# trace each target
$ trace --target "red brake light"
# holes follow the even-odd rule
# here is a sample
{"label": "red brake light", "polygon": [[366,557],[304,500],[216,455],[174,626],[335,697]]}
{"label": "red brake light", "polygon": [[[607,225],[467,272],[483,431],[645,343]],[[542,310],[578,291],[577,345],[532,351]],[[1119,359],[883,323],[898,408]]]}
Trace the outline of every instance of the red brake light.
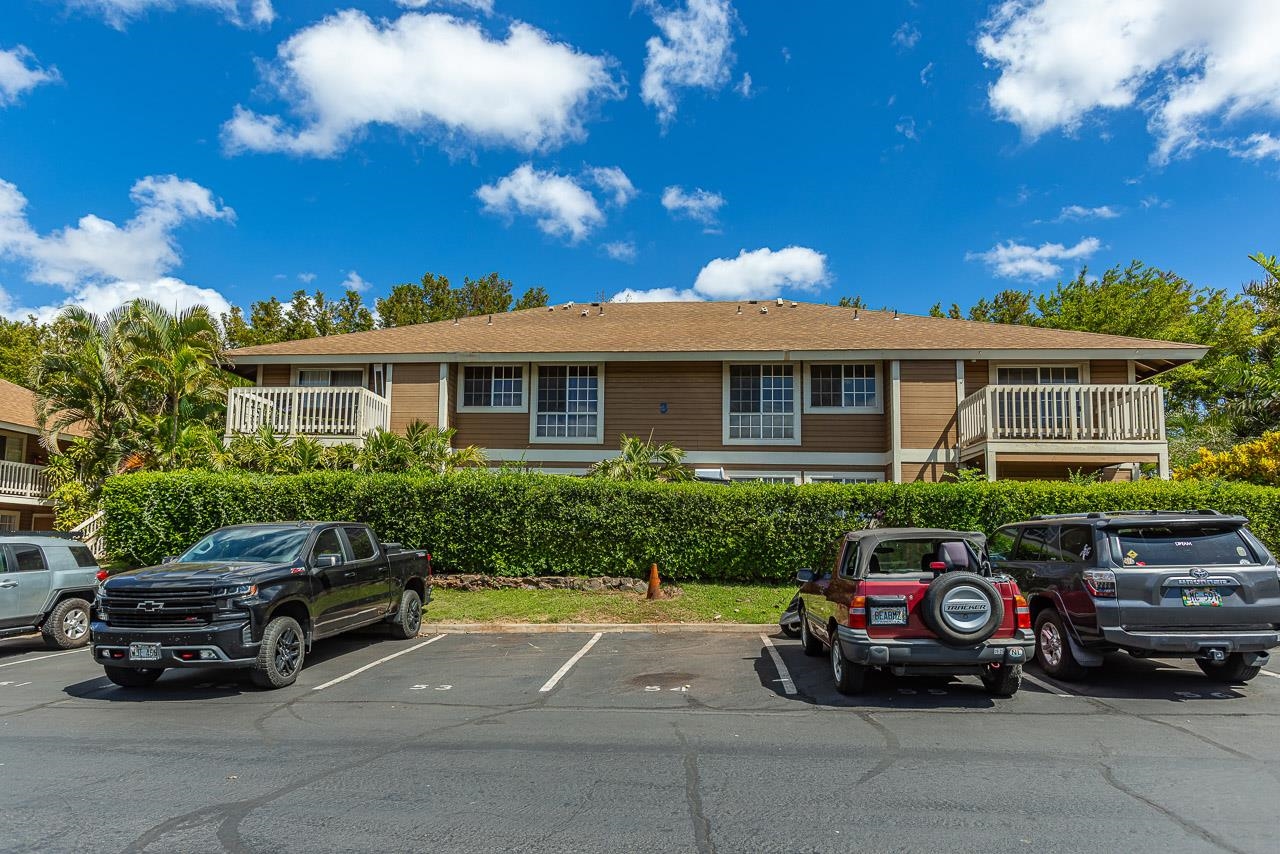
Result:
{"label": "red brake light", "polygon": [[1032,629],[1031,615],[1027,600],[1021,595],[1014,596],[1016,623],[1016,628],[1021,629]]}
{"label": "red brake light", "polygon": [[1082,575],[1085,588],[1094,598],[1116,598],[1116,580],[1114,572],[1107,570],[1085,570]]}
{"label": "red brake light", "polygon": [[862,595],[858,595],[853,597],[850,602],[848,612],[848,627],[865,629],[867,627],[866,606],[866,597]]}
{"label": "red brake light", "polygon": [[944,571],[947,569],[947,565],[941,561],[931,561],[928,568],[932,571]]}
{"label": "red brake light", "polygon": [[100,569],[96,572],[95,577],[98,582],[104,582],[108,577],[108,572],[104,569]]}

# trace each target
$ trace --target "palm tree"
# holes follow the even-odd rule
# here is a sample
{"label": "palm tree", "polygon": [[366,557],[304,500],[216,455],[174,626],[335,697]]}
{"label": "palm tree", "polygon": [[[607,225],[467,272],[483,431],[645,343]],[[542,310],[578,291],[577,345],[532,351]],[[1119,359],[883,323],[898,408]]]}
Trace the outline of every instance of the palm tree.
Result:
{"label": "palm tree", "polygon": [[620,456],[600,461],[592,466],[589,476],[606,478],[614,480],[680,482],[692,480],[693,474],[683,463],[684,451],[669,443],[654,444],[651,435],[648,441],[623,434],[620,440]]}
{"label": "palm tree", "polygon": [[94,487],[118,469],[122,460],[137,447],[134,427],[141,412],[138,377],[129,370],[130,344],[122,328],[127,309],[122,308],[100,317],[77,307],[68,307],[56,319],[48,346],[38,355],[31,377],[36,395],[36,415],[43,442],[51,452],[58,452],[56,437],[74,428],[85,434],[72,461],[78,477]]}
{"label": "palm tree", "polygon": [[450,443],[456,431],[452,429],[442,429],[416,420],[407,426],[404,435],[381,429],[366,434],[364,445],[359,454],[359,465],[362,470],[381,472],[428,471],[443,473],[467,466],[482,466],[488,461],[482,450],[474,445],[454,450]]}

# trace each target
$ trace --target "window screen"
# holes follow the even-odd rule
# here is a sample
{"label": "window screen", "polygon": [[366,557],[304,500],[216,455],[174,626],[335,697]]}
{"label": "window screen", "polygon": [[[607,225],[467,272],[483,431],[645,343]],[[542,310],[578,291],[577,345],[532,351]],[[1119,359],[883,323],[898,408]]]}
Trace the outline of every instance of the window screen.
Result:
{"label": "window screen", "polygon": [[794,371],[792,365],[732,365],[730,369],[729,394],[729,437],[736,439],[792,439],[795,434],[794,394]]}
{"label": "window screen", "polygon": [[810,367],[810,405],[816,407],[847,408],[874,408],[878,402],[875,364],[849,364],[844,365],[814,365]]}
{"label": "window screen", "polygon": [[597,438],[599,425],[599,393],[598,372],[596,366],[571,365],[567,366],[543,366],[539,367],[535,436],[549,438]]}

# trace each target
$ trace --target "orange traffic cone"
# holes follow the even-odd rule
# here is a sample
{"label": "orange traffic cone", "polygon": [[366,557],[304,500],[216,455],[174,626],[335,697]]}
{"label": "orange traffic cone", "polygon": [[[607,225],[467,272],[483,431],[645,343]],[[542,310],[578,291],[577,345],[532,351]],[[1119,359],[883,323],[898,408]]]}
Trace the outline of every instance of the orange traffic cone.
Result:
{"label": "orange traffic cone", "polygon": [[650,600],[661,599],[662,595],[660,588],[660,583],[657,563],[653,563],[650,568],[647,593],[646,598]]}

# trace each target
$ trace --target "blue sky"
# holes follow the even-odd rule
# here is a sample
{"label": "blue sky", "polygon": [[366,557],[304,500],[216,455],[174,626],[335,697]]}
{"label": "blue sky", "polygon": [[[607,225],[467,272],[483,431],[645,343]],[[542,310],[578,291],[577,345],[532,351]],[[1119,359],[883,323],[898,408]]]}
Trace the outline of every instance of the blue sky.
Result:
{"label": "blue sky", "polygon": [[1096,271],[1137,258],[1206,285],[1235,290],[1256,274],[1249,252],[1279,252],[1280,5],[1246,0],[1220,8],[1188,0],[1027,0],[938,4],[700,0],[572,3],[549,0],[6,0],[0,47],[0,309],[13,317],[77,301],[99,311],[133,295],[237,305],[306,286],[339,295],[344,283],[359,284],[368,300],[429,270],[460,280],[497,270],[522,289],[542,284],[555,301],[608,297],[731,298],[785,296],[822,302],[857,293],[870,303],[922,314],[934,301],[967,303],[1004,287],[1044,289],[1086,265]]}

